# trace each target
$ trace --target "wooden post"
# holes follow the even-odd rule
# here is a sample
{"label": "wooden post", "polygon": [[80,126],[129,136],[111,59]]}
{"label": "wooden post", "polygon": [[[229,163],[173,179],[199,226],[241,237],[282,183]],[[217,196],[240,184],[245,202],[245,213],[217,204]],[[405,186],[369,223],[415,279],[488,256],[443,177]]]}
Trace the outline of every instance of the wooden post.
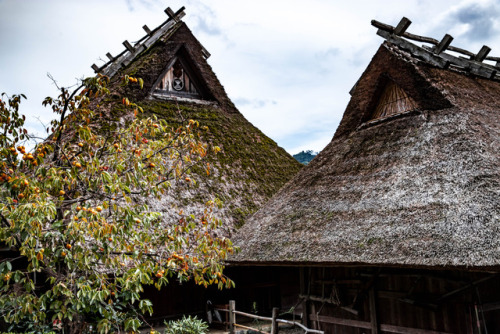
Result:
{"label": "wooden post", "polygon": [[171,8],[169,7],[167,7],[164,11],[169,17],[170,19],[174,19],[175,15],[175,14]]}
{"label": "wooden post", "polygon": [[275,307],[272,310],[272,319],[271,330],[271,334],[278,334],[279,329],[278,327],[278,323],[276,320],[278,316],[279,310],[279,308]]}
{"label": "wooden post", "polygon": [[377,313],[376,304],[375,283],[373,283],[369,290],[369,306],[370,312],[371,330],[371,334],[378,334],[379,332],[379,327]]}
{"label": "wooden post", "polygon": [[92,68],[96,73],[99,72],[99,67],[95,64],[94,64],[91,66]]}
{"label": "wooden post", "polygon": [[229,303],[229,332],[230,334],[234,334],[235,332],[235,322],[236,324],[235,317],[235,312],[234,314],[235,308],[235,302],[234,300],[230,300]]}
{"label": "wooden post", "polygon": [[148,35],[151,36],[152,34],[152,32],[147,25],[144,25],[143,28]]}
{"label": "wooden post", "polygon": [[134,53],[135,51],[134,47],[126,40],[122,43],[131,53]]}
{"label": "wooden post", "polygon": [[109,52],[107,53],[106,54],[106,55],[110,61],[114,61],[115,59]]}
{"label": "wooden post", "polygon": [[404,33],[412,23],[408,18],[404,17],[403,17],[394,30],[394,34],[398,35],[399,36],[403,35]]}
{"label": "wooden post", "polygon": [[482,62],[486,57],[491,50],[492,49],[485,45],[484,45],[478,53],[478,54],[474,56],[473,60],[480,62]]}
{"label": "wooden post", "polygon": [[304,267],[300,267],[300,295],[306,296],[305,297],[302,302],[302,324],[307,327],[311,327],[309,325],[309,303],[310,305],[309,298],[309,291],[306,291],[306,276],[305,269]]}
{"label": "wooden post", "polygon": [[448,34],[447,33],[436,47],[435,52],[437,54],[439,54],[446,50],[449,46],[453,40],[453,37],[450,35]]}

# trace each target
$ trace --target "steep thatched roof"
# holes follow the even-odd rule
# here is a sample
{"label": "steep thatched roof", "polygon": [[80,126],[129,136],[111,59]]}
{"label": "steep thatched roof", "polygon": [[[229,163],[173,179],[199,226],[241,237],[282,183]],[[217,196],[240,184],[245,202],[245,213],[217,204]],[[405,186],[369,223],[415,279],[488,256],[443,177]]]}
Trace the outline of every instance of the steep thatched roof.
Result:
{"label": "steep thatched roof", "polygon": [[[235,264],[303,264],[421,266],[500,267],[500,85],[498,81],[474,76],[455,68],[444,69],[433,66],[387,42],[382,45],[357,83],[340,125],[331,142],[317,157],[288,183],[238,231],[236,242],[243,250],[230,260]],[[382,93],[388,82],[400,87],[417,107],[410,111],[376,120],[371,119]]]}
{"label": "steep thatched roof", "polygon": [[[201,208],[203,203],[209,199],[208,194],[216,195],[225,202],[221,218],[230,225],[240,226],[248,215],[254,212],[266,201],[300,169],[301,165],[283,149],[245,119],[232,103],[207,61],[209,55],[184,22],[180,20],[183,8],[175,14],[167,8],[170,19],[152,31],[148,35],[100,68],[93,66],[98,72],[111,75],[111,97],[100,103],[115,118],[127,119],[130,115],[125,114],[122,97],[126,96],[143,107],[146,115],[154,114],[174,124],[180,123],[179,110],[185,119],[199,120],[201,126],[208,126],[209,134],[206,139],[219,146],[222,150],[213,163],[213,175],[207,177],[204,172],[200,173],[201,182],[197,188],[177,189],[158,202],[150,203],[151,208],[167,213],[173,205],[177,205],[187,212]],[[160,81],[178,59],[185,72],[189,74],[189,80],[196,85],[196,96],[178,93],[171,89],[171,94],[158,91]],[[144,86],[141,90],[137,85],[121,86],[121,80],[126,75],[144,79]]]}

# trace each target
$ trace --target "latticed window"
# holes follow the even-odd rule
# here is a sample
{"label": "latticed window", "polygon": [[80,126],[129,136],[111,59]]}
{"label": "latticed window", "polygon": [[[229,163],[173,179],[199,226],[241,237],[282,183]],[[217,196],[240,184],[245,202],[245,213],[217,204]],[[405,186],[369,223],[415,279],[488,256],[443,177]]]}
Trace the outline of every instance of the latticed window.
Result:
{"label": "latticed window", "polygon": [[373,115],[373,119],[381,118],[414,110],[418,107],[415,101],[406,94],[403,89],[393,82],[388,82],[385,87],[382,93]]}

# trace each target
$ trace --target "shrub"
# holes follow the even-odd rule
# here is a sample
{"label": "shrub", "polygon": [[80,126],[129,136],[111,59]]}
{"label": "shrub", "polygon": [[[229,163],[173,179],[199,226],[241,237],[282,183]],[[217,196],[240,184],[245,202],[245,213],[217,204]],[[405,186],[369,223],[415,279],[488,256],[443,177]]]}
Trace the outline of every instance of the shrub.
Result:
{"label": "shrub", "polygon": [[208,327],[207,323],[202,320],[195,317],[188,316],[188,317],[183,316],[183,318],[179,320],[173,321],[165,322],[166,327],[164,333],[165,334],[206,334],[208,331]]}

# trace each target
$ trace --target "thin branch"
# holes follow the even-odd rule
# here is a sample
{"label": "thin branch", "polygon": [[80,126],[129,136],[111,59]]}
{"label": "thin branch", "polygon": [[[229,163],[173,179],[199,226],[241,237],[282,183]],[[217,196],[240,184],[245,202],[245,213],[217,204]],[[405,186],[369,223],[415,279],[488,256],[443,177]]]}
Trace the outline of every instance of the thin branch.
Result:
{"label": "thin branch", "polygon": [[[11,226],[10,222],[7,219],[0,211],[0,219],[5,227],[10,228]],[[18,236],[14,236],[19,247],[23,246]]]}

